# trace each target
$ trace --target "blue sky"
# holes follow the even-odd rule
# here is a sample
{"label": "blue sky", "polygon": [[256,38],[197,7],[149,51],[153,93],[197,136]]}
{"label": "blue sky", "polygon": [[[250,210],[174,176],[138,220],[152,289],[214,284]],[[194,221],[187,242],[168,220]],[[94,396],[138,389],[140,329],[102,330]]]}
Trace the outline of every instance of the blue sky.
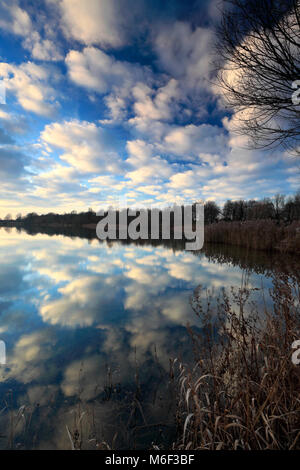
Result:
{"label": "blue sky", "polygon": [[0,106],[0,216],[34,211],[40,213],[95,209],[125,201],[128,206],[163,206],[200,200],[214,200],[222,204],[226,199],[269,197],[279,192],[293,194],[299,187],[299,163],[282,151],[263,152],[246,150],[247,139],[236,136],[232,131],[236,116],[225,110],[220,92],[212,83],[212,65],[216,26],[219,20],[218,1],[90,0],[2,0],[0,8],[0,79],[7,95]]}

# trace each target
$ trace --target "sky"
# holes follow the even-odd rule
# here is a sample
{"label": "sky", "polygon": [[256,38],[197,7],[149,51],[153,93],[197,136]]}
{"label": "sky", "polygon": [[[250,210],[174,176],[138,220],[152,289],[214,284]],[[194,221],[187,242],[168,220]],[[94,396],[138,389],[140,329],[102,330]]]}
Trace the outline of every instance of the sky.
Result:
{"label": "sky", "polygon": [[169,205],[213,200],[221,204],[230,199],[270,197],[277,193],[292,194],[299,188],[299,162],[280,149],[267,152],[247,149],[247,139],[233,133],[234,115],[225,108],[222,97],[213,80],[213,53],[217,26],[220,19],[220,8],[216,0],[84,0],[0,0],[0,217],[12,214],[82,211],[91,207],[95,210],[117,204],[135,207],[164,207]]}

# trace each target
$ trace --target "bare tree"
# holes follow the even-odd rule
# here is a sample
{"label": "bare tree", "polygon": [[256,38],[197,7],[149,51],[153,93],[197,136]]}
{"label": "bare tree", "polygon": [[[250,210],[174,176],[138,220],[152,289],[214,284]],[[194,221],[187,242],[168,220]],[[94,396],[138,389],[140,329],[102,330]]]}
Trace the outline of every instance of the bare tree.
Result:
{"label": "bare tree", "polygon": [[205,222],[206,224],[210,224],[215,223],[218,219],[218,217],[221,212],[221,211],[218,205],[213,201],[207,201],[204,206],[204,216]]}
{"label": "bare tree", "polygon": [[234,113],[233,126],[234,130],[241,134],[249,137],[250,147],[255,148],[272,148],[280,146],[300,156],[300,89],[300,59],[300,0],[224,0],[228,7],[224,11],[218,33],[217,54],[217,82],[225,103]]}
{"label": "bare tree", "polygon": [[275,218],[279,221],[283,212],[284,207],[285,203],[285,196],[281,194],[278,193],[274,196],[273,201],[274,208],[275,214]]}

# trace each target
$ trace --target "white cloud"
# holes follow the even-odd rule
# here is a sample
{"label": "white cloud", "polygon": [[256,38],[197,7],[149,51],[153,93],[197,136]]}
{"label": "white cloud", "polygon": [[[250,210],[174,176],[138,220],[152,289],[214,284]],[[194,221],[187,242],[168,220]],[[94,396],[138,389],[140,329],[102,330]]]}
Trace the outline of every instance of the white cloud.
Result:
{"label": "white cloud", "polygon": [[82,52],[71,50],[66,57],[66,63],[71,80],[78,85],[91,90],[101,93],[106,93],[116,86],[127,86],[131,85],[133,81],[143,78],[142,68],[129,63],[116,60],[99,49],[94,47],[85,47]]}
{"label": "white cloud", "polygon": [[48,38],[42,38],[41,34],[35,29],[39,26],[33,24],[32,20],[26,10],[22,9],[19,5],[17,0],[10,1],[4,0],[0,7],[0,28],[8,32],[24,38],[22,45],[26,49],[30,51],[33,58],[38,60],[49,61],[55,61],[62,60],[62,55],[57,44]]}
{"label": "white cloud", "polygon": [[168,179],[174,171],[166,159],[161,158],[159,155],[154,155],[153,152],[155,147],[140,140],[127,142],[127,148],[129,156],[126,162],[134,169],[125,175],[135,184],[148,183],[158,183],[165,179]]}
{"label": "white cloud", "polygon": [[49,200],[50,197],[53,202],[53,199],[66,201],[69,197],[75,195],[79,196],[84,191],[84,187],[80,182],[80,174],[72,167],[55,164],[52,169],[48,167],[48,171],[40,173],[32,177],[32,181],[35,187],[35,188],[32,192],[33,196],[37,197],[41,200],[42,199]]}
{"label": "white cloud", "polygon": [[171,175],[172,171],[167,162],[159,157],[153,157],[150,164],[146,166],[143,166],[133,171],[127,173],[127,177],[131,179],[134,184],[138,184],[148,182],[153,182],[158,183],[162,180],[169,177]]}
{"label": "white cloud", "polygon": [[63,55],[59,50],[57,46],[52,40],[48,39],[43,39],[38,32],[34,31],[23,41],[23,47],[30,51],[33,58],[38,60],[45,61],[59,61],[63,60]]}
{"label": "white cloud", "polygon": [[[117,287],[118,279],[109,277],[106,282],[104,277],[101,282],[98,275],[86,275],[70,281],[66,286],[59,288],[60,298],[56,300],[52,300],[42,305],[40,312],[45,322],[71,327],[79,326],[83,327],[90,326],[100,321],[105,322],[107,314],[110,312],[112,302],[116,299],[115,295],[120,295],[121,287]],[[107,266],[104,271],[103,276],[107,277]]]}
{"label": "white cloud", "polygon": [[133,108],[136,116],[135,120],[141,119],[154,120],[171,120],[178,110],[179,100],[180,96],[178,88],[178,83],[175,79],[171,79],[166,85],[161,87],[156,91],[147,86],[142,83],[138,83],[133,89],[132,93],[135,100]]}
{"label": "white cloud", "polygon": [[90,173],[119,173],[122,167],[122,162],[111,141],[112,140],[109,132],[93,123],[82,121],[74,120],[62,123],[54,123],[46,126],[41,135],[42,141],[48,145],[64,150],[59,159],[64,161],[83,174]]}
{"label": "white cloud", "polygon": [[129,156],[127,162],[134,166],[141,166],[148,163],[151,159],[153,155],[154,147],[153,145],[142,140],[131,141],[127,142],[127,149]]}
{"label": "white cloud", "polygon": [[3,80],[7,91],[14,93],[19,103],[26,111],[30,111],[40,115],[49,116],[54,114],[58,106],[55,100],[55,91],[49,84],[51,77],[50,70],[42,66],[29,62],[18,65],[9,64],[4,62],[0,62],[0,76]]}
{"label": "white cloud", "polygon": [[31,34],[32,29],[32,25],[31,20],[27,12],[18,6],[18,2],[13,0],[11,1],[3,0],[1,4],[0,28],[4,29],[14,34],[19,35],[24,37]]}
{"label": "white cloud", "polygon": [[154,48],[158,56],[159,63],[162,68],[174,77],[178,79],[184,79],[186,88],[197,88],[201,87],[208,88],[208,79],[211,68],[211,51],[214,40],[214,34],[211,29],[199,27],[193,29],[189,23],[185,22],[175,22],[160,29],[153,39]]}
{"label": "white cloud", "polygon": [[164,145],[168,151],[175,154],[184,155],[188,154],[193,155],[198,155],[202,153],[224,152],[227,142],[227,138],[222,128],[208,124],[203,124],[198,126],[191,124],[189,125],[175,127],[168,132],[164,139]]}
{"label": "white cloud", "polygon": [[36,380],[46,373],[45,363],[51,356],[55,342],[52,331],[43,329],[45,330],[37,330],[30,334],[21,336],[17,342],[11,355],[8,359],[8,363],[9,371],[6,377],[13,378],[18,378],[19,381],[25,384]]}
{"label": "white cloud", "polygon": [[[95,123],[68,118],[66,121],[50,123],[41,134],[40,147],[34,149],[41,156],[34,161],[35,174],[30,176],[32,200],[18,197],[15,206],[21,207],[26,202],[28,206],[49,207],[49,201],[56,210],[71,210],[113,202],[113,198],[127,194],[129,203],[166,205],[172,203],[211,198],[223,201],[227,197],[247,197],[255,193],[258,180],[262,191],[270,191],[276,178],[276,168],[285,169],[293,164],[274,155],[266,160],[259,152],[249,152],[241,148],[245,141],[233,134],[234,119],[223,119],[223,127],[206,123],[213,122],[214,114],[206,122],[207,105],[216,99],[208,82],[213,32],[207,28],[195,27],[187,22],[166,23],[155,18],[147,31],[149,17],[145,20],[146,34],[152,35],[146,46],[152,46],[150,59],[142,43],[137,44],[140,53],[146,52],[142,64],[121,60],[103,50],[126,45],[130,35],[140,39],[141,24],[132,27],[134,11],[127,6],[133,4],[131,0],[47,0],[48,9],[32,17],[15,2],[4,1],[0,6],[0,28],[20,37],[25,48],[38,60],[57,60],[62,57],[56,46],[58,29],[63,24],[63,31],[71,43],[65,60],[70,81],[86,91],[92,107],[97,103],[103,112],[99,93],[109,112],[106,119]],[[18,65],[0,62],[0,78],[3,78],[9,95],[14,94],[24,110],[51,117],[58,107],[56,97],[59,92],[54,66],[42,66],[30,62]],[[29,161],[11,149],[9,154],[2,153],[3,195],[16,174],[21,179],[26,179],[25,163]],[[8,144],[9,134],[19,133],[24,125],[0,108],[0,140]],[[279,182],[282,187],[297,185],[294,177]],[[152,60],[153,51],[158,59],[152,63],[155,67],[145,67],[144,60]],[[61,14],[55,29],[53,19],[59,10]],[[84,45],[78,51],[74,39]],[[68,115],[74,108],[67,108]]]}
{"label": "white cloud", "polygon": [[61,10],[63,27],[66,36],[77,40],[84,44],[88,45],[99,44],[105,47],[119,47],[125,43],[124,19],[120,12],[121,4],[120,0],[84,0],[61,0],[59,4]]}
{"label": "white cloud", "polygon": [[188,171],[177,173],[170,178],[170,187],[177,188],[175,189],[194,187],[197,181],[198,177],[193,170],[189,170]]}

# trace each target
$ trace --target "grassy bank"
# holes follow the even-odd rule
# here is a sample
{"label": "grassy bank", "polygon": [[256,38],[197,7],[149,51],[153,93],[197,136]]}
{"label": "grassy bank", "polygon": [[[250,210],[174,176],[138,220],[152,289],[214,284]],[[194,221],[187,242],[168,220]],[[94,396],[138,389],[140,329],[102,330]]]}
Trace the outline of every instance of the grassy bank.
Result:
{"label": "grassy bank", "polygon": [[300,253],[300,222],[296,221],[288,225],[278,225],[275,221],[269,220],[258,220],[239,222],[229,222],[221,221],[221,222],[205,226],[205,243],[220,243],[228,245],[233,245],[245,247],[248,249],[257,250],[277,251],[295,253]]}

